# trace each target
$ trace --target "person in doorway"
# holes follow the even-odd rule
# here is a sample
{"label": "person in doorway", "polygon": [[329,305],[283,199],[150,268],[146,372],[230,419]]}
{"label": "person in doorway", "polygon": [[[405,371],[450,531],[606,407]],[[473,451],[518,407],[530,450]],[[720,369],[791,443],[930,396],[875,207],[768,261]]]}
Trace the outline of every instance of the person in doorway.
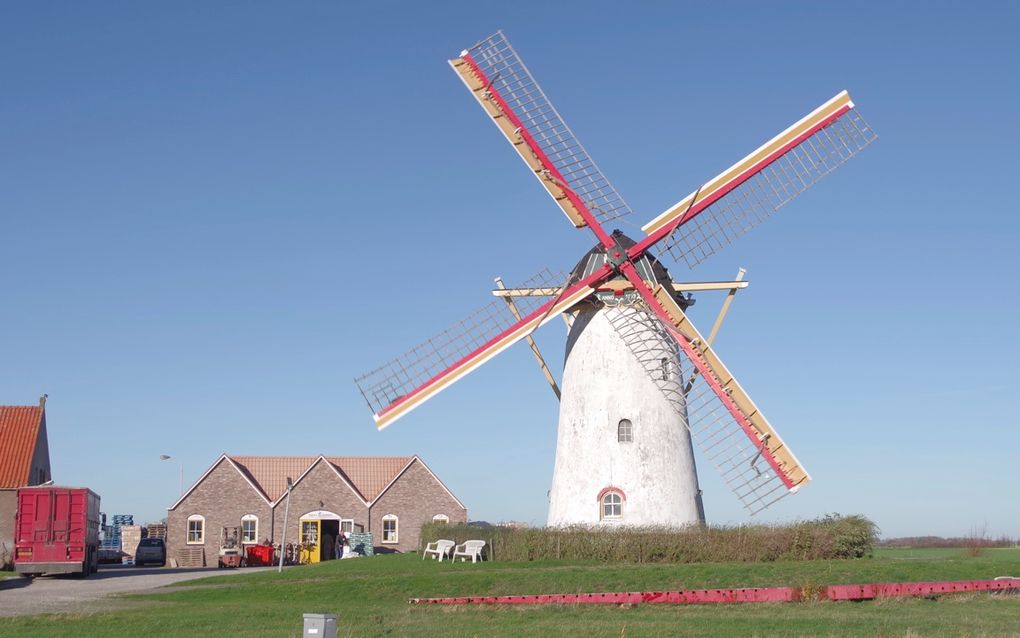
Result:
{"label": "person in doorway", "polygon": [[346,543],[346,537],[342,529],[339,530],[335,540],[335,558],[338,559],[343,558],[344,546]]}

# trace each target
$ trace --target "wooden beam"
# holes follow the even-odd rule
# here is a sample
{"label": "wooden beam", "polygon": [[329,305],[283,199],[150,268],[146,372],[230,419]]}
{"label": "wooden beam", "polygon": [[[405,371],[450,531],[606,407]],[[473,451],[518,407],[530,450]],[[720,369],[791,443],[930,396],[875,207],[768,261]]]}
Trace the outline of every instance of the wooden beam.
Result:
{"label": "wooden beam", "polygon": [[729,168],[714,178],[705,183],[702,187],[679,202],[642,227],[643,231],[650,235],[674,222],[688,211],[696,194],[699,202],[707,200],[734,180],[740,178],[768,157],[837,114],[854,107],[853,103],[846,91],[842,91],[824,104]]}
{"label": "wooden beam", "polygon": [[[708,338],[708,344],[711,345],[716,337],[726,315],[738,289],[735,287],[730,289],[728,294],[718,315]],[[739,268],[734,281],[741,282],[746,272],[745,268]]]}
{"label": "wooden beam", "polygon": [[655,296],[672,321],[673,325],[690,343],[703,359],[755,433],[757,439],[756,444],[760,446],[763,452],[767,451],[793,485],[791,491],[809,483],[811,479],[809,475],[775,430],[726,367],[682,310],[667,290],[660,286],[655,290]]}
{"label": "wooden beam", "polygon": [[[749,281],[735,280],[733,281],[703,282],[684,282],[671,284],[675,290],[685,292],[693,292],[723,290],[733,291],[749,287]],[[557,288],[504,288],[491,291],[493,295],[499,297],[555,296],[561,290]],[[598,289],[616,289],[616,285],[608,283],[600,285]],[[624,282],[624,289],[633,288],[629,282]]]}
{"label": "wooden beam", "polygon": [[510,119],[501,110],[496,101],[490,98],[489,87],[478,77],[464,56],[449,61],[450,65],[462,80],[485,111],[517,152],[522,159],[575,227],[580,228],[587,225],[582,216],[576,209],[559,183],[552,177],[533,152]]}
{"label": "wooden beam", "polygon": [[[561,392],[538,347],[533,337],[529,334],[525,338],[533,354],[536,359],[543,374],[559,402],[561,398]],[[503,296],[506,302],[510,311],[515,318],[520,321],[522,317],[511,296]],[[495,277],[495,283],[500,290],[506,290],[501,277]]]}

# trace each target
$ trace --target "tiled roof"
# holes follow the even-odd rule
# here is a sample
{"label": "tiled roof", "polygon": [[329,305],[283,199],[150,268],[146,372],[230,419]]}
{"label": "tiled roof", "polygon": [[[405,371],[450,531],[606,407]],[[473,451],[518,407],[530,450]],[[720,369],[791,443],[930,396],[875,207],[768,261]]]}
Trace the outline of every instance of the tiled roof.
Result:
{"label": "tiled roof", "polygon": [[[371,501],[385,488],[410,461],[414,457],[323,457],[346,477],[365,500]],[[286,457],[282,456],[230,456],[229,458],[246,471],[255,484],[260,487],[270,501],[275,501],[285,493],[287,476],[295,481],[310,468],[319,456]]]}
{"label": "tiled roof", "polygon": [[44,408],[40,406],[0,406],[0,488],[12,488],[28,485],[31,465],[44,412]]}
{"label": "tiled roof", "polygon": [[259,486],[270,501],[274,501],[285,492],[287,476],[295,481],[303,474],[318,457],[314,456],[288,457],[280,456],[232,456],[228,457],[248,472],[251,479]]}
{"label": "tiled roof", "polygon": [[381,492],[414,457],[326,457],[327,460],[340,470],[361,493],[366,501],[373,501]]}

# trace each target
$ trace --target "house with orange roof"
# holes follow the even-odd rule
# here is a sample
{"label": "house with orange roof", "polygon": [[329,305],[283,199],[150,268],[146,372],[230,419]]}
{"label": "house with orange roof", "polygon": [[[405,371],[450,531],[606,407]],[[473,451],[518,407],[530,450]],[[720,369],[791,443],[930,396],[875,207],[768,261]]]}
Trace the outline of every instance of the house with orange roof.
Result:
{"label": "house with orange roof", "polygon": [[45,406],[47,397],[43,394],[37,406],[0,406],[0,568],[9,568],[11,561],[18,488],[45,483],[52,479],[46,427]]}
{"label": "house with orange roof", "polygon": [[[337,533],[371,532],[376,551],[404,552],[418,548],[420,528],[425,522],[467,522],[467,508],[418,456],[392,457],[296,456],[245,456],[222,454],[167,512],[167,558],[191,562],[201,553],[201,564],[216,565],[223,528],[238,527],[242,545],[301,543],[302,559],[310,563],[333,559]],[[291,485],[288,504],[288,480]]]}

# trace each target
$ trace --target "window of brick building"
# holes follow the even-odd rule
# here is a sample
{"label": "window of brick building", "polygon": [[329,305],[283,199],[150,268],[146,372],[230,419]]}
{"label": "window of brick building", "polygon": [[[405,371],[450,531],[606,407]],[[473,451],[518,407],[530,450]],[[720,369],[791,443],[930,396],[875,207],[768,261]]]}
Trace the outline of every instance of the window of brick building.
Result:
{"label": "window of brick building", "polygon": [[318,542],[318,536],[319,526],[318,521],[301,521],[301,543],[306,546],[311,545],[316,545]]}
{"label": "window of brick building", "polygon": [[436,523],[449,524],[449,517],[444,514],[438,514],[432,517],[433,522]]}
{"label": "window of brick building", "polygon": [[203,516],[197,515],[193,515],[188,517],[187,536],[187,544],[204,544],[204,526],[205,520]]}
{"label": "window of brick building", "polygon": [[398,516],[390,514],[383,517],[382,522],[383,527],[382,536],[382,543],[398,543]]}
{"label": "window of brick building", "polygon": [[258,542],[258,517],[254,515],[249,514],[241,517],[242,529],[242,544],[254,544]]}

